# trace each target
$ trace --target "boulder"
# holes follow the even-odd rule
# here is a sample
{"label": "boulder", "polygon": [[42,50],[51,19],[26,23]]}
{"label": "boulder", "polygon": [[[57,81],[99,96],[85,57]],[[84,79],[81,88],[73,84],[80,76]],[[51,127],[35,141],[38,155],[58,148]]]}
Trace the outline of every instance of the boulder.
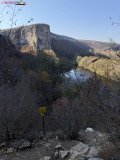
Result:
{"label": "boulder", "polygon": [[86,143],[90,145],[91,146],[101,146],[107,142],[108,142],[109,138],[109,135],[105,134],[106,133],[101,133],[97,131],[92,130],[94,129],[89,128],[88,130],[88,127],[85,131],[84,138],[84,143]]}
{"label": "boulder", "polygon": [[62,157],[62,159],[67,157],[69,153],[69,151],[65,150],[66,151],[61,151],[59,152],[60,156],[61,159]]}
{"label": "boulder", "polygon": [[14,152],[15,148],[12,147],[8,148],[7,153],[7,154],[12,153]]}
{"label": "boulder", "polygon": [[85,131],[86,132],[93,132],[94,130],[93,129],[88,127]]}
{"label": "boulder", "polygon": [[14,148],[17,149],[18,149],[20,145],[24,142],[24,139],[20,140],[16,140],[9,145],[9,146]]}
{"label": "boulder", "polygon": [[55,149],[61,149],[62,148],[61,144],[60,144],[56,146]]}
{"label": "boulder", "polygon": [[29,148],[31,146],[30,142],[26,140],[26,141],[23,142],[19,147],[19,149]]}
{"label": "boulder", "polygon": [[89,157],[93,157],[97,156],[100,150],[100,147],[95,146],[91,146],[93,147],[90,147],[90,149],[87,155]]}
{"label": "boulder", "polygon": [[29,148],[31,145],[29,141],[23,139],[21,140],[16,140],[9,145],[9,146],[14,148],[17,149]]}
{"label": "boulder", "polygon": [[79,142],[76,146],[72,147],[69,151],[71,154],[71,159],[74,159],[79,156],[86,154],[90,148],[91,147],[89,147],[81,142]]}

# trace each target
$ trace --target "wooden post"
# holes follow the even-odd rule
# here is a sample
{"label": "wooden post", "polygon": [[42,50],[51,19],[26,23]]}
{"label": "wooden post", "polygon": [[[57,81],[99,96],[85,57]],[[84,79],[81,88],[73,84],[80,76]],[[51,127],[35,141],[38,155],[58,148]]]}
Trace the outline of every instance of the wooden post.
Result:
{"label": "wooden post", "polygon": [[44,121],[44,117],[42,115],[43,125],[43,131],[45,137],[45,128]]}
{"label": "wooden post", "polygon": [[43,107],[39,107],[39,113],[41,114],[43,123],[43,133],[45,137],[45,129],[44,118],[44,114],[46,111],[46,107],[42,105],[41,106]]}

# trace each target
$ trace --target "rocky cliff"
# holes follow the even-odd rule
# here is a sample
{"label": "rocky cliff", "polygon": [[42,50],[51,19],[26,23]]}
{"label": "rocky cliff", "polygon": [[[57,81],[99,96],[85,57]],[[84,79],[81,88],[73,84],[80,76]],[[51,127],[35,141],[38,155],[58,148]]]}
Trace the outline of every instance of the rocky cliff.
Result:
{"label": "rocky cliff", "polygon": [[[92,50],[93,51],[102,51],[111,50],[111,48],[110,43],[96,41],[84,40],[79,40],[69,37],[62,35],[58,35],[50,32],[50,26],[46,24],[38,23],[39,24],[35,24],[27,26],[26,26],[20,29],[21,28],[15,28],[11,29],[11,35],[10,33],[11,41],[14,45],[15,45],[17,49],[23,52],[28,52],[32,50],[32,51],[36,52],[39,50],[48,50],[53,49],[56,53],[59,58],[60,56],[60,52],[63,53],[70,55],[71,53],[73,57],[73,55],[79,52],[81,52],[81,50],[86,51]],[[0,33],[1,35],[6,36],[9,34],[10,30],[10,29],[1,30]],[[119,47],[120,45],[118,44],[117,43],[117,47]]]}
{"label": "rocky cliff", "polygon": [[11,42],[15,45],[18,50],[19,50],[26,46],[32,48],[33,51],[37,52],[39,50],[43,50],[43,49],[47,50],[51,49],[50,31],[50,26],[46,24],[45,24],[37,23],[39,24],[35,24],[23,27],[22,29],[18,28],[15,28],[11,29],[11,33],[9,29],[5,30],[1,30],[0,33],[1,35],[8,36],[9,32],[10,34]]}

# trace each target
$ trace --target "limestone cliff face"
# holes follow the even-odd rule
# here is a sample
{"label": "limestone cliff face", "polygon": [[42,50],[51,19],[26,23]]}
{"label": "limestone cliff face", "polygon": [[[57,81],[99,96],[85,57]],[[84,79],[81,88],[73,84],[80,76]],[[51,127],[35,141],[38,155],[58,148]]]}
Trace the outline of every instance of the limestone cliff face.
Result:
{"label": "limestone cliff face", "polygon": [[[46,24],[42,24],[38,23],[40,24],[35,24],[23,27],[21,30],[18,28],[13,28],[11,31],[10,38],[11,36],[11,42],[15,45],[18,50],[22,49],[23,47],[27,45],[28,46],[32,47],[33,51],[37,52],[39,50],[50,50],[51,48],[50,31],[50,26]],[[1,35],[8,36],[8,35],[10,31],[9,29],[5,30],[1,30],[0,33]]]}

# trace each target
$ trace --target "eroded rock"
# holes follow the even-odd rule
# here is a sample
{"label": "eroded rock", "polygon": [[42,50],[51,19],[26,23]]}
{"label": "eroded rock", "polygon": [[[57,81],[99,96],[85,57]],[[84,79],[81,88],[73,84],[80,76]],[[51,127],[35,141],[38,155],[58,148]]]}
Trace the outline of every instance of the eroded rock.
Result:
{"label": "eroded rock", "polygon": [[19,147],[19,149],[29,148],[31,146],[30,142],[26,140],[26,141],[23,142]]}
{"label": "eroded rock", "polygon": [[15,45],[18,50],[27,51],[31,51],[31,50],[36,52],[40,50],[50,50],[51,48],[50,30],[50,26],[47,24],[37,23],[39,24],[35,24],[27,26],[21,27],[21,29],[19,28],[13,28],[12,27],[11,32],[10,31],[10,29],[5,29],[0,31],[0,34],[6,36],[8,36],[9,32],[10,32],[11,42]]}
{"label": "eroded rock", "polygon": [[93,132],[94,130],[93,129],[88,127],[85,131],[86,132]]}
{"label": "eroded rock", "polygon": [[60,144],[56,146],[55,149],[61,149],[62,148],[61,144]]}
{"label": "eroded rock", "polygon": [[24,139],[20,140],[16,140],[10,144],[10,147],[12,147],[16,149],[18,149],[20,145],[24,142]]}
{"label": "eroded rock", "polygon": [[87,155],[89,157],[93,157],[97,156],[100,150],[100,147],[95,146],[91,146],[93,147],[90,147],[90,149]]}
{"label": "eroded rock", "polygon": [[62,158],[62,159],[67,157],[67,156],[69,153],[70,152],[66,150],[64,151],[60,151],[59,155],[60,153],[60,158]]}
{"label": "eroded rock", "polygon": [[7,154],[12,153],[14,152],[14,148],[12,147],[10,147],[9,149],[8,147]]}
{"label": "eroded rock", "polygon": [[76,146],[72,147],[69,151],[71,154],[71,159],[73,159],[79,156],[83,155],[87,153],[90,147],[89,147],[81,142],[79,142]]}

